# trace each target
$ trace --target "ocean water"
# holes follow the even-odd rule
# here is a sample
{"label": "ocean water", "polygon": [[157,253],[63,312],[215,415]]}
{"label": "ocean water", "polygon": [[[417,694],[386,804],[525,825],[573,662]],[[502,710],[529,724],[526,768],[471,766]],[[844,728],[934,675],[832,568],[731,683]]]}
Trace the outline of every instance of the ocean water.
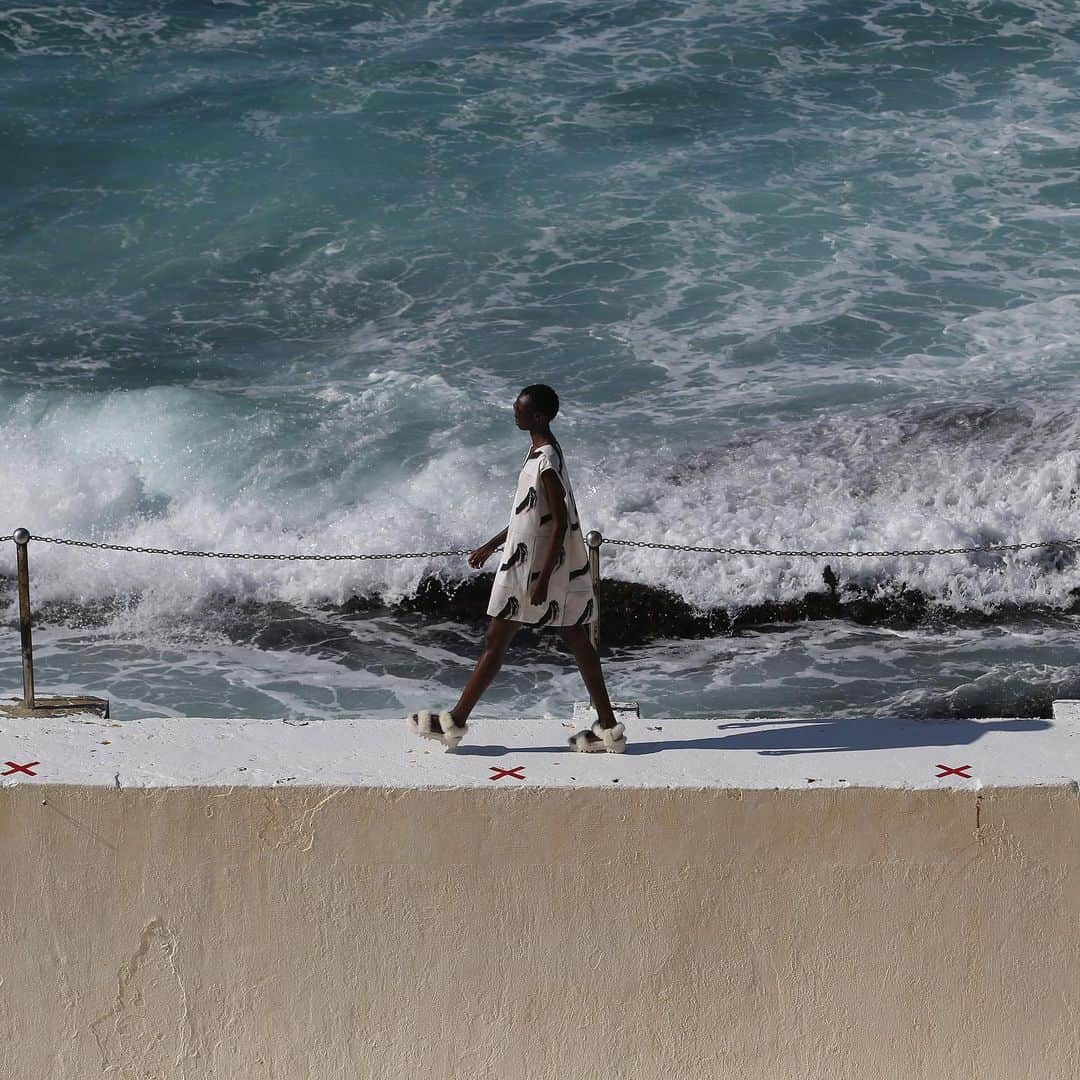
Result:
{"label": "ocean water", "polygon": [[[562,400],[553,428],[566,451],[584,525],[610,537],[681,544],[803,550],[896,550],[1080,537],[1077,380],[1080,343],[1080,11],[1072,2],[633,2],[94,2],[0,8],[0,534],[22,525],[41,535],[176,549],[299,554],[473,549],[504,526],[526,435],[513,426],[512,401],[526,383],[550,382]],[[455,701],[481,650],[483,628],[392,611],[360,619],[323,610],[358,593],[407,598],[425,575],[473,576],[464,557],[314,563],[183,558],[31,543],[37,692],[107,695],[117,719],[151,715],[389,718]],[[640,701],[643,716],[1048,715],[1051,698],[1080,696],[1080,633],[1068,608],[1080,577],[1073,553],[1019,552],[827,560],[841,579],[884,591],[904,581],[959,612],[1003,610],[997,622],[901,631],[828,620],[604,651],[610,696]],[[701,554],[604,545],[602,574],[670,589],[697,607],[739,607],[822,589],[822,559]],[[564,715],[587,694],[569,654],[552,634],[521,632],[474,716]],[[6,590],[0,695],[22,694],[14,593]],[[0,544],[0,574],[14,574],[14,544]]]}

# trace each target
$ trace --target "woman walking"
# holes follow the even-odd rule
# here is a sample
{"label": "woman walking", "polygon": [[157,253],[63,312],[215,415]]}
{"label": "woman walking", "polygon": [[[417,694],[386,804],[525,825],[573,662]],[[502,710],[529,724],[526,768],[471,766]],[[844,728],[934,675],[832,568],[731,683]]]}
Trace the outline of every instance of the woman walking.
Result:
{"label": "woman walking", "polygon": [[528,431],[532,440],[523,460],[507,528],[469,555],[469,565],[479,569],[502,543],[504,555],[497,569],[487,609],[491,620],[486,633],[486,647],[456,705],[447,711],[422,710],[408,716],[409,725],[420,734],[441,740],[448,750],[454,750],[467,730],[467,717],[500,668],[509,643],[521,625],[557,630],[572,650],[599,717],[591,728],[576,733],[567,740],[572,749],[584,752],[624,752],[626,744],[623,724],[615,720],[598,656],[589,637],[588,625],[599,617],[592,583],[588,556],[563,451],[549,427],[559,408],[556,391],[541,383],[523,388],[514,404],[516,427]]}

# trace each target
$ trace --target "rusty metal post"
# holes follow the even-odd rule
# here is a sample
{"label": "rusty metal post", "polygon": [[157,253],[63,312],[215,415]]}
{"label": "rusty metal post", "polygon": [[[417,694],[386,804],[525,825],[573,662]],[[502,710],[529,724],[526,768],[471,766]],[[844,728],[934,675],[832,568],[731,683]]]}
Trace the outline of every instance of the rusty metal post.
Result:
{"label": "rusty metal post", "polygon": [[[593,530],[587,534],[585,539],[589,549],[590,574],[597,605],[597,619],[589,624],[589,636],[594,649],[598,649],[599,611],[600,554],[600,549],[603,539],[602,535],[599,531]],[[590,694],[590,706],[594,705],[591,693]]]}
{"label": "rusty metal post", "polygon": [[17,546],[17,572],[24,694],[22,704],[16,699],[0,700],[0,716],[24,717],[29,716],[50,717],[89,712],[96,713],[106,719],[110,718],[110,707],[108,699],[86,696],[36,697],[34,683],[31,626],[31,608],[27,545],[32,536],[26,528],[16,528],[11,536]]}
{"label": "rusty metal post", "polygon": [[586,535],[586,540],[589,550],[590,571],[593,588],[597,601],[597,619],[589,625],[589,635],[594,648],[598,647],[599,609],[599,599],[598,590],[600,579],[600,547],[603,541],[602,535],[599,531],[593,530]]}
{"label": "rusty metal post", "polygon": [[21,635],[24,702],[27,709],[34,709],[35,703],[32,651],[30,597],[27,545],[31,535],[26,528],[17,528],[12,535],[17,547],[17,565],[20,631]]}

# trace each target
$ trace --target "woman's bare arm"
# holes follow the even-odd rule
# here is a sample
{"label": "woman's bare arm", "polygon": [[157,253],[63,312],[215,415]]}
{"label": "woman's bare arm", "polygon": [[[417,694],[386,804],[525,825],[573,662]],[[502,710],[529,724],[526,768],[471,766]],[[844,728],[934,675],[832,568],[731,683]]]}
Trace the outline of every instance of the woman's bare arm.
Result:
{"label": "woman's bare arm", "polygon": [[508,526],[486,543],[488,544],[484,545],[493,549],[504,543],[508,534]]}
{"label": "woman's bare arm", "polygon": [[568,518],[565,502],[565,489],[554,470],[546,470],[541,477],[545,487],[548,505],[551,509],[555,520],[555,528],[549,540],[548,548],[541,574],[542,580],[549,580],[553,572],[568,524]]}

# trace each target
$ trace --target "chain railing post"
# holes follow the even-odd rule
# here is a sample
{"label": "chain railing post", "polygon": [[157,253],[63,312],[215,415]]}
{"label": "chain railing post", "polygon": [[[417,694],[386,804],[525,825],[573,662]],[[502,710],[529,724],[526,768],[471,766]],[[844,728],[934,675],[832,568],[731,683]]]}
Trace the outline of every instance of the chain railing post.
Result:
{"label": "chain railing post", "polygon": [[27,709],[34,709],[35,699],[32,650],[30,592],[27,547],[31,534],[26,528],[17,528],[12,536],[17,548],[17,571],[24,699],[24,704]]}
{"label": "chain railing post", "polygon": [[[596,530],[592,530],[585,536],[589,551],[590,572],[597,609],[597,618],[589,624],[589,636],[594,649],[598,649],[599,611],[600,553],[600,547],[603,541],[602,534]],[[594,704],[590,692],[590,706]]]}
{"label": "chain railing post", "polygon": [[108,699],[86,696],[38,697],[35,692],[33,667],[30,590],[27,545],[32,536],[26,528],[16,528],[10,538],[16,543],[17,563],[17,578],[23,678],[23,700],[9,699],[0,702],[0,716],[25,717],[47,717],[90,712],[107,719],[111,716]]}

